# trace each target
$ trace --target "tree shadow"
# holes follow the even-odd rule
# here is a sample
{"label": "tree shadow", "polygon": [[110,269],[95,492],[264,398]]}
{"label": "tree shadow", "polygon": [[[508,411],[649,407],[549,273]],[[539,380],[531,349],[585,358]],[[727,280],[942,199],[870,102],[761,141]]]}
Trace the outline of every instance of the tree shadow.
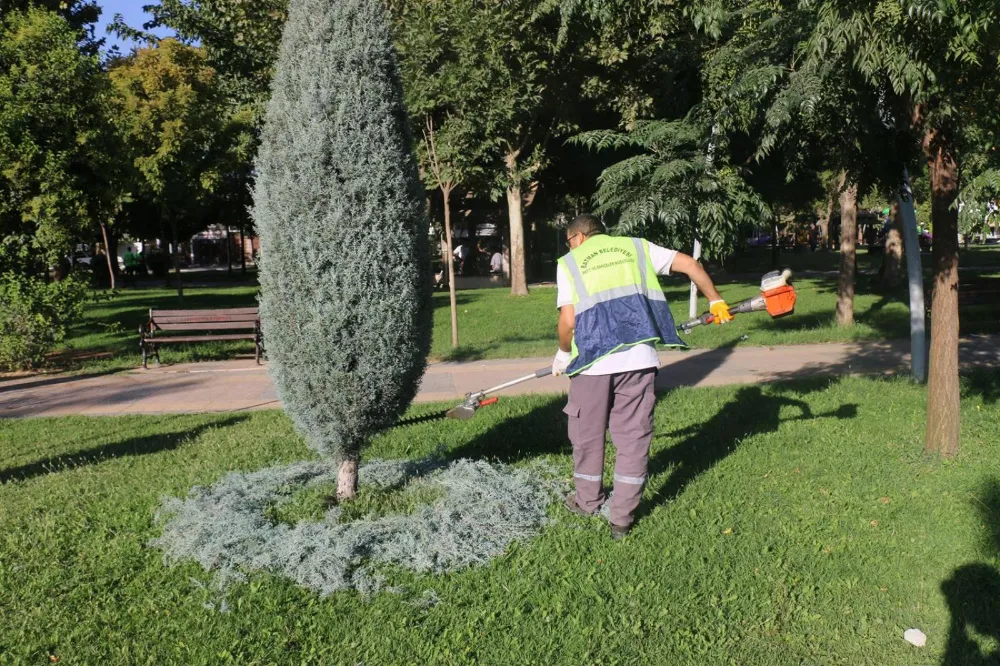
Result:
{"label": "tree shadow", "polygon": [[[845,404],[833,411],[814,414],[806,401],[771,392],[764,392],[759,385],[741,387],[733,399],[714,415],[698,424],[659,437],[687,437],[677,445],[661,450],[651,456],[648,472],[651,479],[670,471],[669,477],[654,490],[654,500],[641,504],[637,518],[647,515],[660,505],[679,496],[690,483],[735,451],[746,438],[760,434],[774,432],[785,422],[823,418],[856,418],[858,406],[854,404]],[[825,389],[838,380],[816,379],[794,383],[786,389],[802,395]],[[800,410],[800,416],[782,419],[779,412],[786,405]]]}
{"label": "tree shadow", "polygon": [[1000,370],[981,367],[975,367],[967,376],[963,377],[962,393],[963,397],[980,396],[986,404],[993,404],[1000,400]]}
{"label": "tree shadow", "polygon": [[486,458],[505,463],[511,463],[530,458],[552,454],[568,453],[571,449],[566,433],[566,418],[563,413],[566,401],[565,395],[547,397],[542,405],[525,414],[505,419],[470,441],[449,453],[450,458]]}
{"label": "tree shadow", "polygon": [[0,393],[58,385],[96,378],[118,373],[118,370],[102,370],[93,372],[70,375],[61,374],[53,376],[38,375],[7,378],[9,379],[0,378]]}
{"label": "tree shadow", "polygon": [[248,419],[249,414],[239,414],[191,428],[126,439],[118,442],[103,444],[84,450],[48,458],[24,465],[0,470],[0,485],[12,481],[21,481],[52,473],[59,473],[67,469],[96,464],[112,459],[150,454],[175,449],[186,441],[196,438],[209,429],[230,427]]}
{"label": "tree shadow", "polygon": [[[947,646],[942,662],[943,666],[1000,666],[1000,649],[985,653],[969,631],[1000,644],[1000,572],[997,567],[984,563],[969,563],[956,569],[948,580],[941,584],[951,616]],[[984,538],[984,549],[995,558],[1000,558],[1000,479],[991,479],[977,499],[977,506],[988,531]]]}

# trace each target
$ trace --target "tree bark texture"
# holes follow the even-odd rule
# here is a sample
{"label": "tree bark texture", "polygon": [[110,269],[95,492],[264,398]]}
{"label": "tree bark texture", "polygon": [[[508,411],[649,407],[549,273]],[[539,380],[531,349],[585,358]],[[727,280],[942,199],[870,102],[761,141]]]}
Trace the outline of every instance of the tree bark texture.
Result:
{"label": "tree bark texture", "polygon": [[109,274],[110,288],[113,292],[116,287],[116,279],[111,257],[112,255],[112,251],[110,247],[106,224],[102,223],[100,224],[105,250],[106,261]]}
{"label": "tree bark texture", "polygon": [[858,183],[848,183],[841,192],[840,201],[841,222],[840,227],[840,265],[838,283],[838,299],[836,309],[836,321],[838,326],[849,326],[854,324],[854,304],[856,259]]}
{"label": "tree bark texture", "polygon": [[890,224],[885,237],[883,261],[881,271],[881,284],[883,289],[892,289],[898,286],[901,281],[903,249],[902,226],[902,219],[898,201],[892,203],[890,215]]}
{"label": "tree bark texture", "polygon": [[511,276],[511,294],[518,296],[528,296],[528,289],[526,275],[526,259],[525,240],[522,210],[522,197],[521,188],[516,178],[518,153],[512,152],[506,156],[506,164],[512,184],[507,187],[507,197],[510,232]]}
{"label": "tree bark texture", "polygon": [[452,259],[452,232],[450,210],[450,201],[451,187],[441,187],[443,197],[444,217],[445,234],[448,251],[445,264],[448,272],[452,341],[452,347],[457,348],[458,342],[457,303],[454,270],[454,263]]}
{"label": "tree bark texture", "polygon": [[242,222],[239,230],[240,238],[240,245],[241,271],[244,278],[246,274],[246,258],[245,243],[244,226]]}
{"label": "tree bark texture", "polygon": [[173,251],[171,254],[173,260],[173,264],[177,281],[177,287],[178,299],[182,301],[183,299],[183,287],[180,263],[178,257],[180,250],[180,246],[178,242],[177,226],[176,222],[172,222]]}
{"label": "tree bark texture", "polygon": [[828,196],[825,216],[819,222],[818,227],[820,236],[819,245],[825,250],[830,248],[830,222],[836,203],[836,198],[832,193]]}
{"label": "tree bark texture", "polygon": [[356,496],[358,487],[358,459],[355,457],[346,459],[342,461],[339,467],[336,496],[338,501],[353,499]]}
{"label": "tree bark texture", "polygon": [[933,275],[932,281],[931,333],[928,386],[927,423],[925,450],[949,457],[958,453],[960,428],[959,416],[960,396],[958,365],[959,325],[958,300],[958,214],[953,206],[958,194],[958,166],[950,136],[939,130],[931,130],[925,135],[924,150],[928,162],[932,197],[933,247],[932,255]]}

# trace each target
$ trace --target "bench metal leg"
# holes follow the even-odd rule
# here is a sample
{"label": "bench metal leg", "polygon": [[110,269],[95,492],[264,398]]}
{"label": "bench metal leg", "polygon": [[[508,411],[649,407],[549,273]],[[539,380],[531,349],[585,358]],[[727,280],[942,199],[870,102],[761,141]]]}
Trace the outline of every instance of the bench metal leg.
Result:
{"label": "bench metal leg", "polygon": [[147,358],[148,354],[147,350],[147,346],[143,343],[141,344],[142,358],[142,365],[143,369],[148,369]]}

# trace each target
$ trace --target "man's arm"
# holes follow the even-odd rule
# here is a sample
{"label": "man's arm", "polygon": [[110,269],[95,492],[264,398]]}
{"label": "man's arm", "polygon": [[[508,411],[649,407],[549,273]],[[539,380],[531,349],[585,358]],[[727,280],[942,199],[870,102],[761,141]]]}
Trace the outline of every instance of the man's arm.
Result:
{"label": "man's arm", "polygon": [[559,350],[565,352],[571,352],[572,348],[572,343],[575,327],[575,309],[573,305],[565,305],[560,308],[558,324]]}
{"label": "man's arm", "polygon": [[671,268],[671,272],[679,272],[688,276],[690,280],[694,282],[700,292],[708,298],[710,302],[719,301],[723,300],[714,285],[710,277],[701,265],[691,256],[678,252],[673,260]]}

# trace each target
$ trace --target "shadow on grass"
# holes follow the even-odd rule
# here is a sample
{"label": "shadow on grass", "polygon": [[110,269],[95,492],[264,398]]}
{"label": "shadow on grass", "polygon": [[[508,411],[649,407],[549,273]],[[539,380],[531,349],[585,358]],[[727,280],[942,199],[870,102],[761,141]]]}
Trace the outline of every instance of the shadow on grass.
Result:
{"label": "shadow on grass", "polygon": [[553,396],[537,408],[526,414],[504,420],[449,454],[456,458],[485,458],[507,463],[550,454],[568,453],[571,447],[566,434],[566,417],[562,414],[566,401],[565,396]]}
{"label": "shadow on grass", "polygon": [[132,438],[109,444],[104,444],[81,451],[52,457],[17,467],[0,470],[0,484],[15,481],[27,480],[36,477],[69,469],[100,463],[110,459],[150,454],[175,449],[184,442],[198,437],[206,430],[233,426],[247,419],[249,415],[241,414],[188,429]]}
{"label": "shadow on grass", "polygon": [[[847,419],[856,417],[858,405],[846,404],[830,412],[813,414],[808,404],[803,400],[778,394],[766,393],[757,385],[740,388],[733,399],[715,414],[700,424],[665,435],[671,437],[685,436],[684,440],[676,445],[658,452],[651,457],[648,472],[650,479],[669,471],[669,477],[655,491],[655,499],[640,506],[638,518],[651,512],[659,505],[680,495],[688,484],[732,453],[747,438],[758,434],[774,432],[785,422],[823,418]],[[818,379],[796,383],[788,387],[788,391],[800,395],[824,390],[837,380]],[[800,416],[782,419],[779,412],[786,405],[800,410]]]}
{"label": "shadow on grass", "polygon": [[[981,367],[976,367],[963,379],[962,392],[963,397],[979,396],[988,404],[996,403],[1000,398],[1000,370]],[[998,542],[998,551],[1000,551],[1000,542]]]}
{"label": "shadow on grass", "polygon": [[[1000,573],[995,566],[984,563],[970,563],[957,568],[940,587],[946,598],[951,616],[947,648],[942,662],[943,666],[1000,666],[1000,650],[984,651],[979,642],[974,639],[972,632],[995,643],[1000,643]],[[1000,480],[994,479],[987,484],[977,501],[977,505],[987,530],[984,540],[984,550],[995,558],[1000,558]]]}

